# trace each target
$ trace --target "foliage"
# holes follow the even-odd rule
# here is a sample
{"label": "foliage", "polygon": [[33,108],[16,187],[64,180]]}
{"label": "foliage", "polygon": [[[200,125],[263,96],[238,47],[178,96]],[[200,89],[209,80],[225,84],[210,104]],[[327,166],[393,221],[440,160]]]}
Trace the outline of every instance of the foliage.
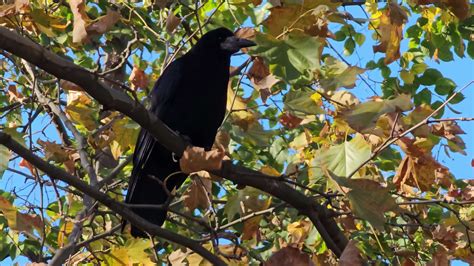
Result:
{"label": "foliage", "polygon": [[[367,17],[358,18],[343,9],[341,2],[325,0],[294,0],[166,1],[32,1],[16,0],[0,6],[0,26],[10,28],[93,73],[113,89],[126,91],[131,97],[147,105],[146,96],[167,64],[187,51],[203,32],[221,26],[239,30],[237,35],[255,40],[259,46],[242,51],[250,60],[235,59],[243,73],[233,76],[229,84],[227,116],[216,140],[217,149],[206,155],[209,159],[199,162],[219,169],[224,150],[235,163],[260,171],[289,185],[328,209],[350,241],[340,260],[342,265],[365,260],[395,264],[442,264],[451,258],[474,263],[474,182],[455,178],[446,166],[432,154],[441,147],[448,154],[465,154],[464,132],[455,119],[443,118],[445,108],[452,109],[465,98],[453,80],[443,75],[443,63],[466,57],[474,58],[474,20],[468,0],[416,0],[382,3],[372,0],[351,3],[365,8]],[[118,201],[122,201],[131,167],[130,160],[140,126],[119,112],[105,109],[75,84],[57,78],[0,49],[0,129],[51,164],[87,181]],[[18,188],[0,194],[0,260],[23,256],[33,262],[46,262],[70,241],[75,231],[79,232],[77,250],[68,259],[67,263],[139,264],[148,265],[159,262],[175,264],[204,265],[208,262],[192,250],[180,247],[163,239],[133,239],[127,231],[119,232],[121,217],[100,204],[81,221],[77,220],[88,207],[87,195],[48,176],[0,144],[0,177],[12,176],[11,171],[20,172],[26,183],[15,181]],[[250,186],[240,187],[223,178],[202,171],[194,174],[174,195],[170,214],[164,228],[196,240],[228,263],[234,265],[256,264],[265,261],[270,265],[334,264],[338,259],[328,248],[313,224],[303,215],[279,199]],[[351,64],[351,55],[373,44],[373,60]],[[375,93],[367,101],[356,96],[361,86]],[[384,80],[380,83],[367,80],[368,73]],[[430,58],[440,63],[437,70],[426,63]],[[196,165],[186,165],[186,172],[194,172]],[[32,186],[26,193],[21,187]]]}

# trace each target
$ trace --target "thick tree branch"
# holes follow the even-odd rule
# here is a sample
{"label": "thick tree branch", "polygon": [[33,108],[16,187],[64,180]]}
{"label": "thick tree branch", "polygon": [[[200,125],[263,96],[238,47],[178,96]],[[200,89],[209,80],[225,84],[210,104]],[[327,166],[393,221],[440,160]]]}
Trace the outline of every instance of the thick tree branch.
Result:
{"label": "thick tree branch", "polygon": [[226,265],[222,260],[203,247],[198,242],[180,235],[164,229],[151,223],[137,215],[123,204],[116,201],[105,194],[99,191],[97,187],[93,187],[76,177],[71,175],[63,170],[52,165],[44,161],[29,150],[11,138],[11,136],[0,131],[0,143],[19,155],[52,178],[57,179],[62,181],[95,199],[113,211],[120,215],[139,228],[155,236],[157,236],[189,248],[197,253],[210,262],[216,265]]}
{"label": "thick tree branch", "polygon": [[[181,137],[170,129],[160,120],[139,103],[132,100],[126,93],[109,88],[102,79],[95,74],[45,49],[39,45],[13,31],[0,26],[0,49],[4,49],[17,56],[23,58],[59,78],[73,82],[80,86],[90,95],[107,108],[117,110],[130,117],[155,137],[164,146],[169,150],[180,156],[188,145]],[[231,161],[225,161],[221,170],[212,173],[242,185],[252,186],[283,200],[310,218],[322,236],[328,247],[339,257],[347,244],[347,240],[334,219],[330,218],[325,208],[278,179],[243,167],[233,165]]]}

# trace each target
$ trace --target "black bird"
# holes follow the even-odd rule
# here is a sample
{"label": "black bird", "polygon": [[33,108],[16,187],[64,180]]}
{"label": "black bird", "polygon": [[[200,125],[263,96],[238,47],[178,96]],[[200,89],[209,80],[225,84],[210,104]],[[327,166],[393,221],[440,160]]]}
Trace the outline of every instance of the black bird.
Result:
{"label": "black bird", "polygon": [[[189,138],[194,146],[202,147],[208,150],[212,147],[217,130],[223,120],[225,114],[227,98],[227,87],[229,78],[230,56],[242,48],[256,45],[251,41],[235,37],[231,31],[225,28],[218,28],[205,34],[190,51],[170,64],[165,70],[156,83],[151,93],[151,111],[156,115],[170,128]],[[156,205],[165,203],[168,198],[163,186],[155,179],[163,181],[169,176],[166,183],[169,191],[180,186],[186,178],[186,174],[172,174],[180,171],[179,165],[173,157],[172,153],[156,141],[146,130],[142,129],[139,135],[133,157],[133,169],[125,202],[129,204],[148,204]],[[135,208],[134,211],[143,218],[157,225],[162,225],[166,218],[166,210]],[[131,234],[136,237],[146,237],[145,233],[132,225]]]}

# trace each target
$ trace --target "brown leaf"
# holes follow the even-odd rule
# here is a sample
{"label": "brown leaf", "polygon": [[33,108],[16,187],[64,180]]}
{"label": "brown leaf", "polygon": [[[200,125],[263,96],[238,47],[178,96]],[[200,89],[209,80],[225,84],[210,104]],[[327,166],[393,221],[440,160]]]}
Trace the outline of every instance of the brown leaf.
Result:
{"label": "brown leaf", "polygon": [[339,266],[356,266],[363,265],[363,262],[361,256],[360,257],[360,252],[356,245],[358,243],[354,240],[350,240],[346,247],[345,248],[340,258],[339,262]]}
{"label": "brown leaf", "polygon": [[203,170],[216,170],[220,169],[222,165],[222,161],[225,155],[223,148],[218,149],[214,149],[210,151],[205,151],[204,148],[198,147],[192,146],[194,147],[189,146],[184,152],[179,162],[181,169],[184,173],[190,173],[197,172]]}
{"label": "brown leaf", "polygon": [[461,20],[463,20],[469,17],[469,1],[467,0],[418,0],[417,3],[419,5],[425,5],[434,4],[437,6],[442,7],[442,8],[446,6]]}
{"label": "brown leaf", "polygon": [[270,34],[276,37],[283,33],[288,28],[296,29],[312,36],[326,37],[332,34],[328,31],[328,26],[327,16],[332,12],[331,8],[333,9],[339,5],[339,3],[333,2],[326,2],[323,4],[317,1],[304,1],[302,5],[296,4],[286,4],[282,6],[277,6],[270,9],[270,14],[263,24],[268,30]]}
{"label": "brown leaf", "polygon": [[73,43],[87,43],[89,40],[88,34],[86,28],[87,25],[90,20],[85,10],[86,4],[84,0],[70,0],[69,5],[73,14]]}
{"label": "brown leaf", "polygon": [[269,258],[267,262],[264,263],[265,266],[278,266],[291,265],[306,266],[304,265],[311,266],[315,266],[308,254],[300,251],[299,249],[291,247],[286,247],[281,249],[275,253]]}
{"label": "brown leaf", "polygon": [[184,204],[188,209],[192,211],[197,208],[206,209],[210,206],[210,201],[212,196],[211,191],[212,193],[212,181],[206,178],[202,178],[195,176],[191,184],[183,195]]}
{"label": "brown leaf", "polygon": [[139,88],[145,89],[148,85],[148,78],[144,71],[137,66],[134,66],[132,71],[129,77],[129,80],[131,84],[131,88],[134,90],[136,90]]}
{"label": "brown leaf", "polygon": [[450,250],[454,249],[456,247],[456,243],[458,240],[462,235],[462,233],[457,231],[452,227],[451,226],[437,225],[433,231],[432,230],[433,238],[434,239],[435,239],[439,241],[439,242],[443,244]]}
{"label": "brown leaf", "polygon": [[76,91],[83,91],[83,89],[79,86],[72,82],[65,80],[60,80],[60,85],[62,89],[69,91],[69,90]]}
{"label": "brown leaf", "polygon": [[32,164],[27,161],[23,158],[22,158],[19,164],[19,166],[23,168],[27,168],[30,172],[33,175],[31,176],[37,177],[36,172]]}
{"label": "brown leaf", "polygon": [[7,90],[8,90],[9,101],[10,103],[17,102],[23,103],[25,99],[25,98],[21,93],[17,91],[17,89],[15,85],[9,85]]}
{"label": "brown leaf", "polygon": [[90,35],[99,35],[103,34],[107,32],[120,20],[121,16],[119,12],[108,9],[106,15],[105,15],[101,17],[96,21],[91,24],[86,28],[87,32]]}
{"label": "brown leaf", "polygon": [[441,245],[440,244],[437,248],[436,252],[433,254],[432,259],[431,261],[426,264],[426,266],[449,266],[450,264],[449,260],[448,259],[448,250],[446,250],[446,248]]}
{"label": "brown leaf", "polygon": [[303,119],[300,118],[289,113],[290,112],[286,112],[282,114],[279,119],[280,123],[285,127],[289,129],[293,129],[299,126],[303,120]]}
{"label": "brown leaf", "polygon": [[12,203],[2,196],[0,196],[0,209],[8,222],[8,226],[12,229],[16,231],[33,233],[33,227],[40,233],[44,225],[42,220],[40,216],[36,215],[26,214],[18,212],[17,208],[11,204]]}
{"label": "brown leaf", "polygon": [[168,13],[168,16],[166,20],[166,24],[165,27],[168,34],[172,34],[181,22],[181,19],[174,15],[174,14],[171,8]]}
{"label": "brown leaf", "polygon": [[230,135],[227,131],[221,130],[219,130],[216,135],[215,140],[213,146],[213,148],[223,147],[226,152],[228,151],[228,148],[231,140]]}
{"label": "brown leaf", "polygon": [[395,177],[393,182],[400,187],[403,185],[408,185],[412,187],[416,187],[422,191],[428,191],[434,183],[436,174],[439,168],[443,168],[442,164],[441,166],[430,154],[422,157],[414,157],[409,155],[404,158],[399,166]]}
{"label": "brown leaf", "polygon": [[379,19],[379,24],[377,29],[379,34],[381,35],[380,40],[380,44],[372,47],[374,52],[383,52],[387,54],[383,62],[388,65],[400,57],[399,47],[400,49],[400,43],[403,37],[402,31],[403,25],[407,20],[407,14],[398,4],[394,3],[390,3],[387,9],[383,10],[381,16]]}
{"label": "brown leaf", "polygon": [[249,70],[247,74],[249,78],[254,85],[255,89],[256,89],[260,92],[262,100],[265,104],[267,98],[271,95],[271,88],[280,81],[280,80],[270,73],[268,66],[264,62],[263,58],[259,57],[256,57],[253,62],[251,69]]}

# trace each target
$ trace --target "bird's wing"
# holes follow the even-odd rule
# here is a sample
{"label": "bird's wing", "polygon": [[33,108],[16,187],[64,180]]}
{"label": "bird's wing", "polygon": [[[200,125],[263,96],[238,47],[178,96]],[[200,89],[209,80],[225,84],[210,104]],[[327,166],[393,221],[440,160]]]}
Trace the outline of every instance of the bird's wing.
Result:
{"label": "bird's wing", "polygon": [[[157,81],[151,93],[151,99],[152,103],[150,111],[157,115],[161,120],[163,111],[167,109],[172,100],[178,92],[183,78],[183,64],[180,59],[178,59],[169,65]],[[145,166],[155,146],[156,142],[155,138],[144,129],[141,129],[136,145],[133,157],[133,168],[131,177],[130,177],[128,190],[125,202],[128,203],[132,196],[137,183],[139,180],[141,171]]]}

